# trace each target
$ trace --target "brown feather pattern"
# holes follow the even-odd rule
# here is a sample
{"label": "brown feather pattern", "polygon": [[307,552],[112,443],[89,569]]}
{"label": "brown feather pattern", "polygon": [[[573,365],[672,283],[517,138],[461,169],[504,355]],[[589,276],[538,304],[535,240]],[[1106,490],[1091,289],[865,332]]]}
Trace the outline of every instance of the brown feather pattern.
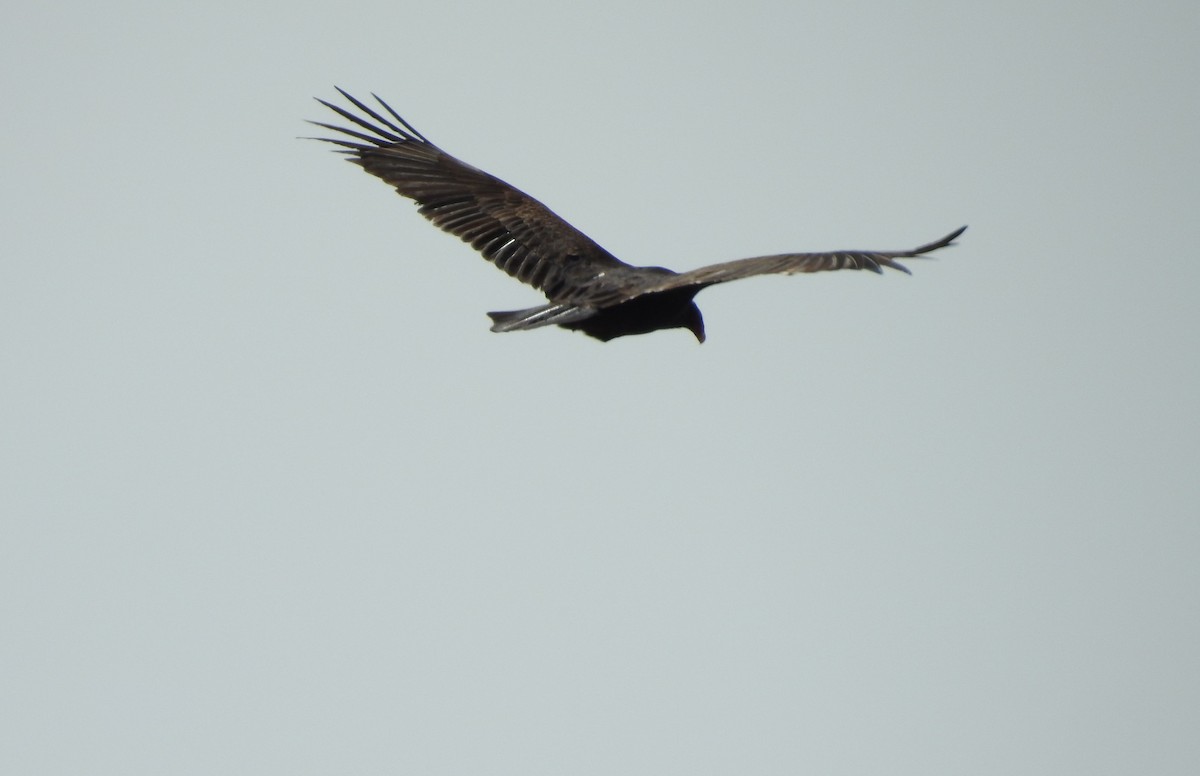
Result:
{"label": "brown feather pattern", "polygon": [[358,140],[325,139],[342,147],[351,161],[393,186],[398,193],[417,202],[420,213],[441,229],[462,239],[506,273],[544,292],[551,301],[570,301],[590,278],[616,268],[628,267],[535,199],[499,179],[449,155],[417,133],[390,106],[375,96],[392,118],[386,118],[339,88],[339,92],[376,124],[324,100],[317,101],[372,134],[320,122],[311,122]]}

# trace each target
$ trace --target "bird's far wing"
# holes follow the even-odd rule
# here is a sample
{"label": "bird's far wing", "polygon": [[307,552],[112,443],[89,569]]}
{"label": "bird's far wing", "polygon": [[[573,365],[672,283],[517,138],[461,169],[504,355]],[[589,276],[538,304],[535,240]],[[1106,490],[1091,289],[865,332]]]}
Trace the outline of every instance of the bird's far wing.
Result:
{"label": "bird's far wing", "polygon": [[920,257],[933,251],[952,245],[954,240],[966,230],[964,226],[938,240],[907,251],[883,251],[849,250],[822,252],[783,254],[742,259],[712,265],[666,277],[646,290],[652,292],[692,286],[702,287],[763,274],[794,274],[846,269],[869,270],[881,274],[884,267],[911,274],[897,259]]}
{"label": "bird's far wing", "polygon": [[443,230],[457,236],[510,275],[543,291],[552,302],[571,296],[571,291],[608,270],[625,265],[538,201],[501,180],[447,154],[418,133],[378,96],[372,95],[391,117],[387,118],[338,87],[338,91],[360,111],[360,115],[323,100],[318,101],[364,131],[318,122],[309,122],[354,139],[317,138],[340,146],[350,160],[394,187],[398,193],[417,202],[420,213]]}

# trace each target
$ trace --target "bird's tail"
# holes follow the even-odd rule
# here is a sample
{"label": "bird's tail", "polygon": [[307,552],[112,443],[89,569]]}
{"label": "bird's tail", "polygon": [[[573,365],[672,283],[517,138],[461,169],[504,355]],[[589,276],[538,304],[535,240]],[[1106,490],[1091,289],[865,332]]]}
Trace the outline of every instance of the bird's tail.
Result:
{"label": "bird's tail", "polygon": [[523,310],[487,313],[493,322],[491,332],[504,332],[531,329],[549,325],[559,325],[572,323],[583,320],[594,315],[596,311],[592,308],[568,304],[549,304]]}

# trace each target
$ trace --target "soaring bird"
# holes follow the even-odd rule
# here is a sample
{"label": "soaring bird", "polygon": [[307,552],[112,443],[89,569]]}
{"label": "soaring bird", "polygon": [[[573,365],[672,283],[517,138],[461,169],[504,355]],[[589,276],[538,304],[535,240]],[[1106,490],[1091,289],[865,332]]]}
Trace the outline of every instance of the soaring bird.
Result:
{"label": "soaring bird", "polygon": [[377,95],[372,95],[389,117],[335,86],[360,114],[318,98],[319,102],[360,129],[319,122],[309,122],[341,134],[344,138],[316,138],[340,146],[339,152],[419,205],[419,212],[439,228],[462,239],[506,273],[543,292],[549,303],[523,310],[488,313],[496,333],[554,325],[581,332],[603,341],[670,328],[688,328],[700,343],[705,340],[704,322],[693,297],[707,286],[762,274],[792,274],[844,269],[869,270],[881,274],[884,267],[910,274],[896,259],[919,257],[950,245],[966,230],[964,226],[935,241],[907,251],[845,250],[771,255],[735,260],[678,273],[665,268],[632,266],[619,260],[537,200],[505,182],[446,153],[423,136]]}

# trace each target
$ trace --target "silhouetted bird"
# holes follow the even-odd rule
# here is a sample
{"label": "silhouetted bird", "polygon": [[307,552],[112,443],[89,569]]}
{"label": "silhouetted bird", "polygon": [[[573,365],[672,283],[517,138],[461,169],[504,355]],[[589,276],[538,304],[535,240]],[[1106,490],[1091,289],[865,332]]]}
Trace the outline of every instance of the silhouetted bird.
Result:
{"label": "silhouetted bird", "polygon": [[659,267],[635,267],[620,261],[538,201],[501,180],[445,153],[414,129],[377,95],[373,95],[391,119],[337,88],[368,119],[321,99],[317,101],[367,132],[319,122],[309,122],[356,139],[318,138],[342,146],[350,161],[393,186],[398,193],[417,202],[420,213],[446,232],[456,235],[505,272],[543,292],[550,303],[519,311],[491,312],[492,331],[505,332],[554,325],[583,332],[601,340],[671,328],[687,328],[702,343],[705,338],[703,319],[692,298],[709,285],[765,274],[790,274],[845,269],[881,271],[882,266],[908,273],[895,259],[917,257],[947,246],[965,230],[965,226],[936,241],[908,251],[849,250],[764,256],[726,262],[680,273]]}

